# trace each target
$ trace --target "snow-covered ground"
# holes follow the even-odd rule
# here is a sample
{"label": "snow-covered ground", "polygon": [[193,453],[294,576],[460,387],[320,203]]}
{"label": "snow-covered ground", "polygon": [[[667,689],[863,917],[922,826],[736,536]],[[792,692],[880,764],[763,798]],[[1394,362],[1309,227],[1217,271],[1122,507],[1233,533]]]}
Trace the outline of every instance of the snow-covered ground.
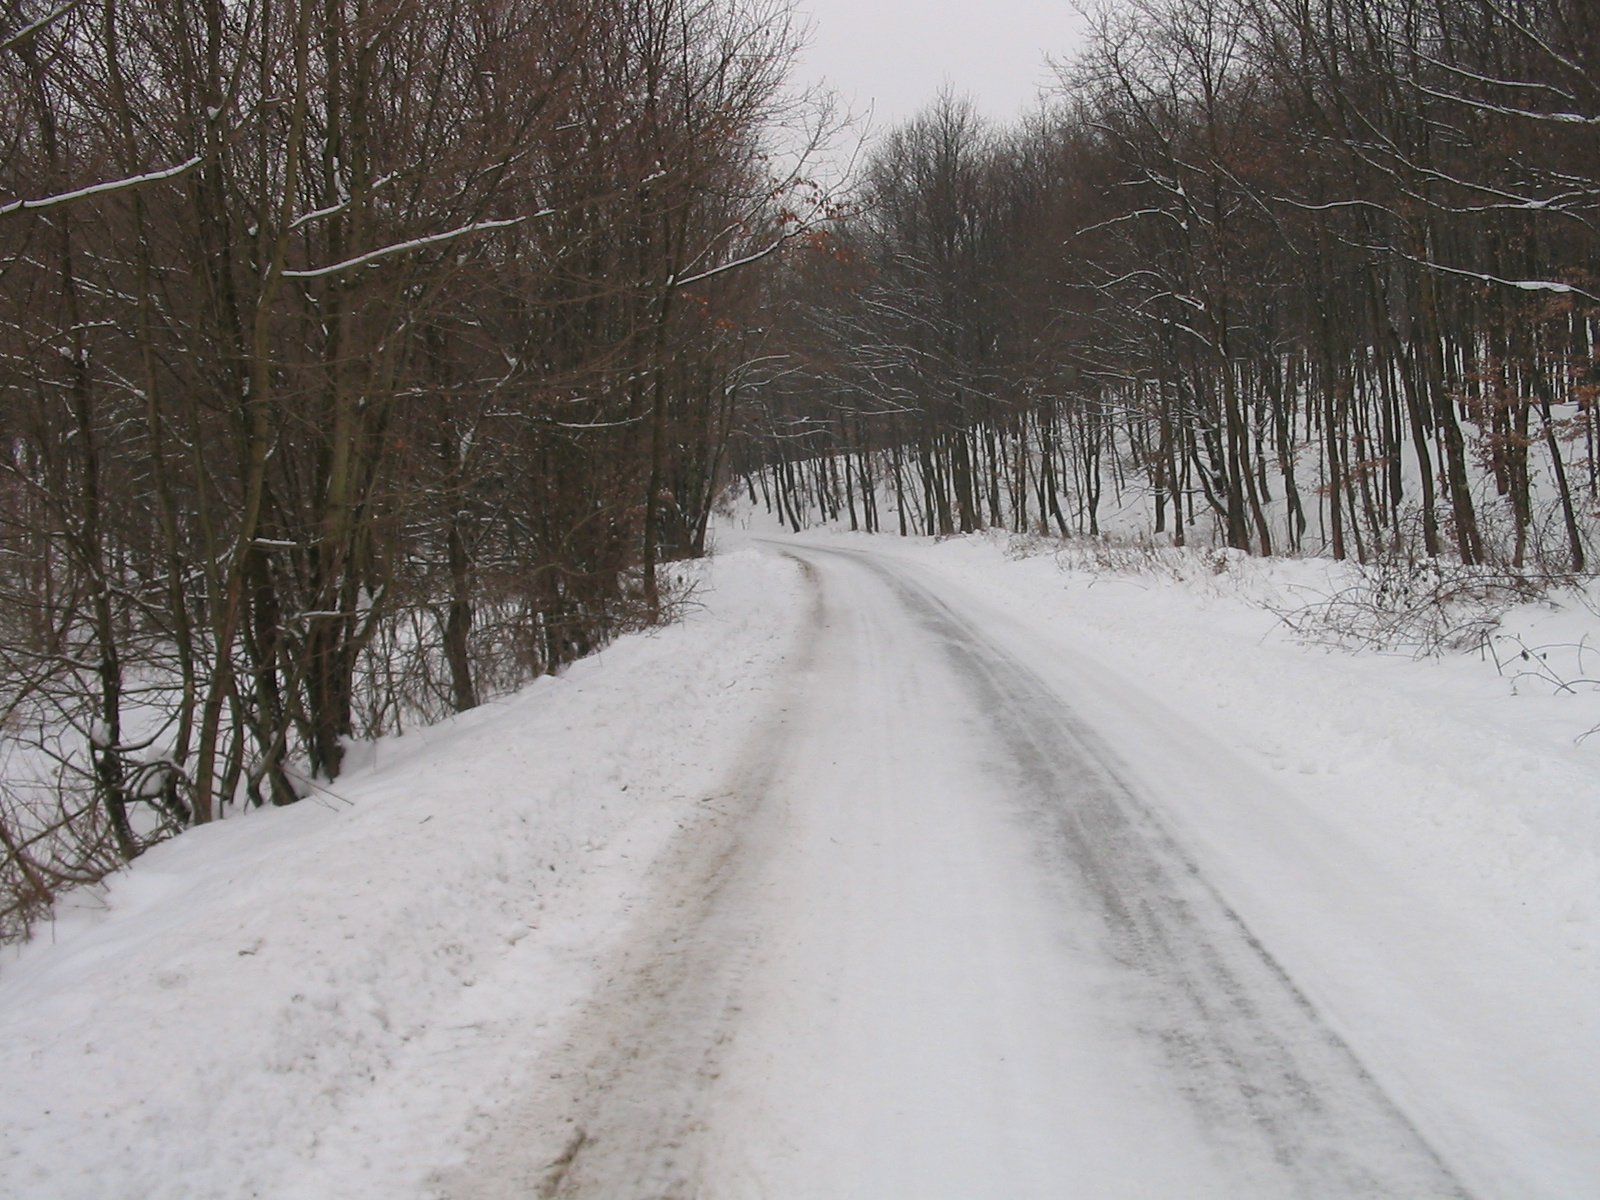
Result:
{"label": "snow-covered ground", "polygon": [[[1272,611],[1340,586],[1333,564],[1194,557],[1156,571],[1063,572],[1053,554],[990,537],[932,541],[729,531],[684,624],[623,640],[592,661],[437,728],[384,742],[323,801],[223,822],[159,848],[0,963],[0,1195],[22,1197],[483,1197],[541,1195],[862,1200],[1457,1195],[1507,1199],[1600,1196],[1600,735],[1600,695],[1517,681],[1468,655],[1421,661],[1299,645]],[[1529,646],[1580,641],[1593,615],[1526,609],[1508,625]]]}
{"label": "snow-covered ground", "polygon": [[[879,554],[903,556],[963,595],[992,637],[1028,659],[1120,753],[1209,877],[1480,1196],[1600,1196],[1600,738],[1579,740],[1600,722],[1600,695],[1587,686],[1567,694],[1468,654],[1427,660],[1308,647],[1295,641],[1274,611],[1331,595],[1351,581],[1335,564],[1196,555],[1184,572],[1064,573],[1048,551],[1017,559],[1003,536],[907,544],[871,538]],[[1578,666],[1567,647],[1600,628],[1592,612],[1529,606],[1509,615],[1506,631]],[[813,533],[811,541],[854,546],[864,537]]]}
{"label": "snow-covered ground", "polygon": [[417,1194],[428,1171],[470,1144],[473,1114],[501,1099],[594,984],[604,947],[626,923],[650,862],[716,793],[729,762],[762,713],[762,698],[796,635],[799,588],[792,565],[754,552],[730,557],[703,591],[703,606],[683,625],[625,639],[566,673],[436,727],[377,745],[374,765],[343,777],[334,796],[207,826],[158,848],[0,966],[0,1196],[36,1198],[398,1197]]}

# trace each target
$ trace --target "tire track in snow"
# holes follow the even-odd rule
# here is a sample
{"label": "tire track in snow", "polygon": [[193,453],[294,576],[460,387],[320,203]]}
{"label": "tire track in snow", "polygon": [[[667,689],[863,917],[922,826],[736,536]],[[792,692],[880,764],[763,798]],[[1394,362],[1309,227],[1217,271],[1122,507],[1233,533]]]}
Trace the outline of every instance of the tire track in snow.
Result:
{"label": "tire track in snow", "polygon": [[742,755],[727,790],[701,801],[698,820],[684,828],[653,872],[661,884],[640,906],[641,916],[612,955],[602,983],[557,1049],[541,1061],[526,1105],[501,1116],[465,1166],[435,1180],[440,1194],[453,1200],[686,1200],[698,1194],[698,1139],[704,1098],[740,1016],[740,982],[749,969],[760,932],[742,888],[773,839],[759,837],[758,825],[787,741],[789,717],[823,632],[822,591],[813,566],[795,558],[812,596],[787,677],[760,732]]}
{"label": "tire track in snow", "polygon": [[1469,1192],[1221,895],[1129,782],[1135,775],[1043,680],[898,566],[858,550],[806,550],[847,559],[869,571],[894,593],[909,616],[939,641],[1000,745],[1044,864],[1074,906],[1093,917],[1107,952],[1124,970],[1120,994],[1126,1022],[1159,1047],[1174,1083],[1232,1169],[1267,1194],[1322,1200],[1404,1197],[1408,1200],[1471,1200]]}
{"label": "tire track in snow", "polygon": [[1469,1194],[1198,868],[1129,781],[1136,777],[1045,682],[900,567],[858,551],[783,546],[806,570],[814,601],[778,710],[746,754],[736,782],[683,834],[656,873],[661,885],[614,956],[605,981],[558,1050],[544,1060],[527,1104],[503,1117],[466,1169],[440,1181],[450,1200],[689,1200],[719,1190],[702,1161],[707,1104],[742,1021],[741,990],[764,931],[751,893],[783,834],[767,797],[783,764],[788,740],[787,713],[831,698],[806,694],[807,670],[825,638],[825,595],[816,566],[863,572],[894,596],[907,622],[938,643],[988,739],[1042,870],[1067,917],[1115,966],[1110,1019],[1149,1045],[1243,1195],[1312,1200],[1469,1200]]}

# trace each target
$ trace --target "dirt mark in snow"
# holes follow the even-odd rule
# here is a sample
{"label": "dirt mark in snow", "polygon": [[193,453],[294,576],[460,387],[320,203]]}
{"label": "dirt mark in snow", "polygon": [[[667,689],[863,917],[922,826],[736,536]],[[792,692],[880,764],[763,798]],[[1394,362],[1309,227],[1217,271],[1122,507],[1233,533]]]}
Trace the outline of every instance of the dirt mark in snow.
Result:
{"label": "dirt mark in snow", "polygon": [[724,790],[704,799],[653,872],[658,887],[640,904],[638,919],[611,955],[600,986],[555,1050],[538,1063],[523,1105],[503,1114],[465,1166],[433,1181],[449,1200],[684,1200],[696,1195],[701,1111],[708,1085],[718,1077],[721,1053],[740,1015],[740,981],[748,971],[760,931],[744,890],[774,840],[767,826],[781,818],[764,807],[788,737],[789,714],[799,702],[825,620],[822,590],[812,565],[796,558],[811,593],[809,609],[770,711]]}

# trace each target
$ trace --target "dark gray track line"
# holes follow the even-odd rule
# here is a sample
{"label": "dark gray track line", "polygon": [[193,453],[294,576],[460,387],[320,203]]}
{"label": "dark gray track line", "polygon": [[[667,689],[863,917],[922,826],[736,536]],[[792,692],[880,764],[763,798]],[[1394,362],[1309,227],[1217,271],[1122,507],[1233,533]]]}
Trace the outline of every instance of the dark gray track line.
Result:
{"label": "dark gray track line", "polygon": [[1048,870],[1097,923],[1107,954],[1122,967],[1124,1019],[1160,1046],[1171,1075],[1223,1157],[1258,1186],[1309,1200],[1350,1200],[1361,1197],[1469,1200],[1470,1193],[1203,873],[1128,781],[1131,772],[1080,717],[1037,675],[905,572],[860,551],[818,550],[846,558],[875,574],[943,648],[1004,752],[1018,799]]}

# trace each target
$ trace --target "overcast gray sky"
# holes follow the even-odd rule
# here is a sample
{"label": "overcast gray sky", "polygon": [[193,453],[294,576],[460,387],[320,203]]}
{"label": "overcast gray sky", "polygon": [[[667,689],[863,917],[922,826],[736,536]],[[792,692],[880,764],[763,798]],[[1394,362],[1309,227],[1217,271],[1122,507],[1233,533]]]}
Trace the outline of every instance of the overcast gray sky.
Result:
{"label": "overcast gray sky", "polygon": [[796,73],[796,82],[810,83],[826,77],[853,111],[864,112],[872,104],[875,131],[906,118],[931,99],[946,80],[971,96],[983,114],[1006,121],[1034,100],[1039,87],[1052,79],[1043,61],[1046,53],[1061,57],[1072,53],[1083,23],[1069,0],[797,0],[798,13],[812,25],[812,38]]}

